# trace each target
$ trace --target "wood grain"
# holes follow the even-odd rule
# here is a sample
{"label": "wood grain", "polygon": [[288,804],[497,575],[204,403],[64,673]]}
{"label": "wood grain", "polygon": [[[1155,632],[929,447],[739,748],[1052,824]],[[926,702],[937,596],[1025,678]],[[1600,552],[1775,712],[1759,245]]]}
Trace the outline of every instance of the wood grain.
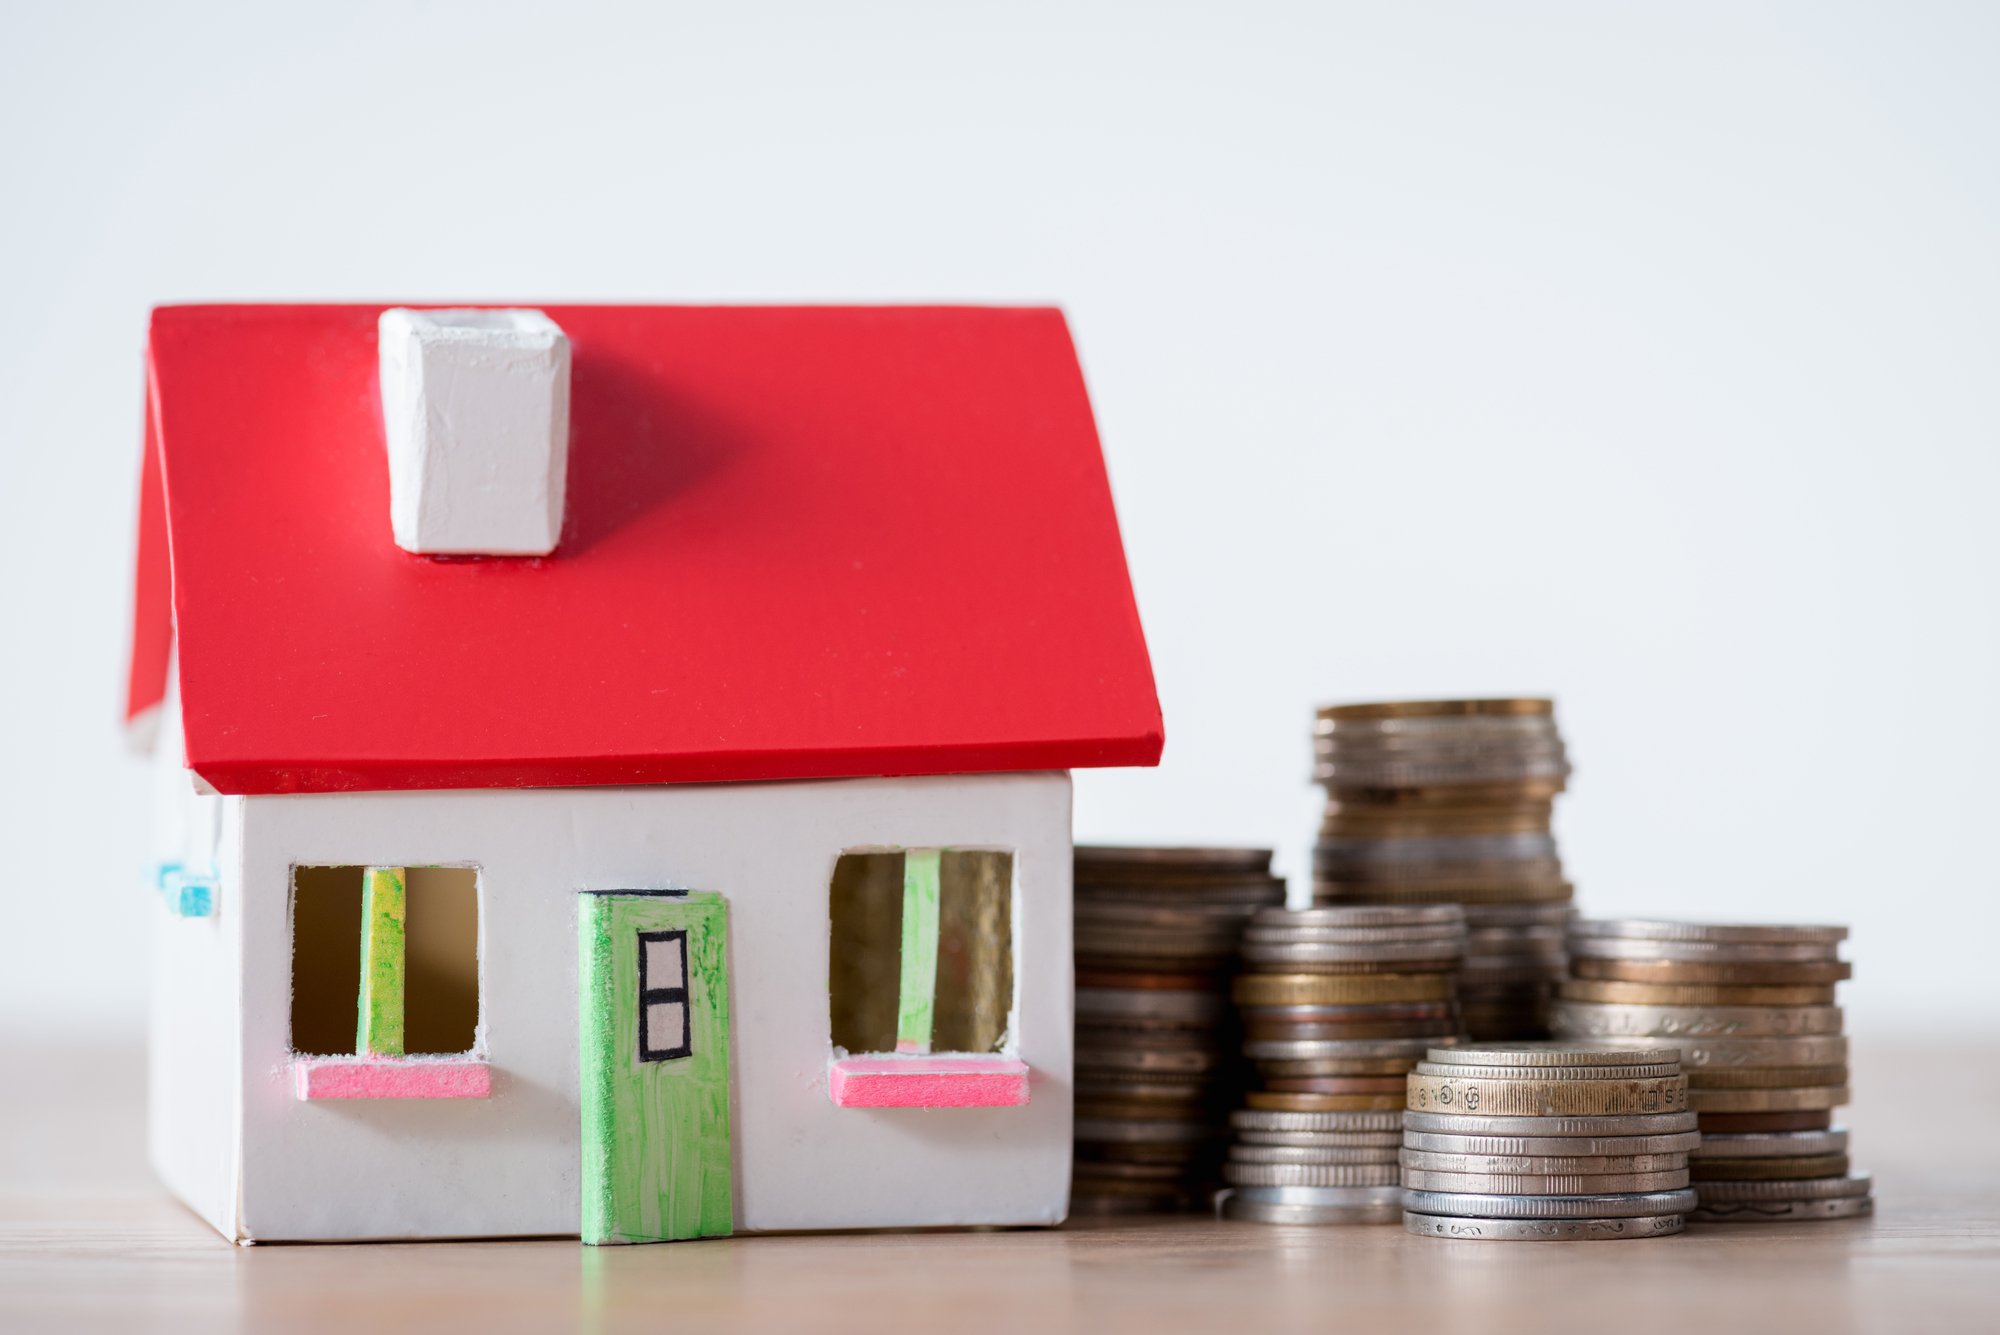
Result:
{"label": "wood grain", "polygon": [[14,1078],[0,1104],[0,1329],[440,1331],[684,1330],[1051,1331],[1480,1331],[1723,1332],[1737,1330],[1844,1332],[1992,1329],[2000,1279],[2000,1147],[1971,1120],[1937,1118],[1924,1093],[1940,1071],[1954,1071],[1955,1086],[2000,1099],[2000,1043],[1985,1050],[1857,1042],[1853,1158],[1876,1174],[1877,1217],[1855,1222],[1693,1225],[1684,1236],[1630,1242],[1517,1244],[1415,1238],[1394,1227],[1275,1228],[1188,1218],[1015,1231],[743,1237],[649,1247],[583,1249],[575,1241],[233,1248],[163,1194],[143,1166],[139,1114],[144,1056],[134,1045],[54,1048],[0,1039],[0,1059]]}

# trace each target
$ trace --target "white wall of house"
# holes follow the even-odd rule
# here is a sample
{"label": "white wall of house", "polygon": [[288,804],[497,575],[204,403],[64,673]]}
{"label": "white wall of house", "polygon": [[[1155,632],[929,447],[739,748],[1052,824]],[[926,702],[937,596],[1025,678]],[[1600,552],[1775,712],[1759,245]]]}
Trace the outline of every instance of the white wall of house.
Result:
{"label": "white wall of house", "polygon": [[[241,950],[241,916],[230,912],[206,918],[183,918],[170,913],[157,895],[146,895],[142,909],[153,922],[148,1017],[148,1155],[161,1179],[200,1215],[226,1234],[235,1235],[240,994],[237,964]],[[159,713],[160,734],[155,741],[156,820],[151,848],[153,864],[176,862],[194,871],[215,871],[222,880],[220,899],[231,904],[239,877],[241,799],[199,794],[191,774],[183,768],[177,693],[171,689]]]}
{"label": "white wall of house", "polygon": [[[240,813],[240,872],[226,874],[218,920],[193,924],[241,959],[239,1174],[233,1225],[195,1202],[226,1231],[253,1240],[574,1234],[579,1224],[577,902],[579,890],[686,887],[721,891],[728,898],[736,1227],[749,1230],[1058,1222],[1066,1208],[1071,1130],[1071,783],[1064,772],[728,785],[316,795],[227,799]],[[1018,1056],[1032,1067],[1031,1104],[1021,1108],[941,1110],[841,1109],[829,1102],[828,893],[835,860],[846,849],[888,846],[998,847],[1015,851],[1014,938]],[[294,864],[468,864],[480,867],[481,1035],[495,1076],[490,1099],[299,1102],[289,1081],[290,873]],[[192,998],[228,986],[233,969],[196,986],[193,960],[163,975],[166,992]],[[169,1109],[155,1117],[155,1138],[178,1136]],[[180,1161],[180,1146],[155,1146],[163,1167]]]}

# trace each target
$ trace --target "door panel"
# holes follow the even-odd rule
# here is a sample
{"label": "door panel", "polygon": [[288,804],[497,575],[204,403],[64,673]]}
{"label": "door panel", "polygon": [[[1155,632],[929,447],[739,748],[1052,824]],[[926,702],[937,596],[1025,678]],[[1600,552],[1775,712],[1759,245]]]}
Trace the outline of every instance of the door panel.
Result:
{"label": "door panel", "polygon": [[715,892],[592,892],[580,896],[580,963],[583,1241],[593,1244],[675,1240],[729,1234],[733,1228],[728,1047],[729,1032],[725,901]]}

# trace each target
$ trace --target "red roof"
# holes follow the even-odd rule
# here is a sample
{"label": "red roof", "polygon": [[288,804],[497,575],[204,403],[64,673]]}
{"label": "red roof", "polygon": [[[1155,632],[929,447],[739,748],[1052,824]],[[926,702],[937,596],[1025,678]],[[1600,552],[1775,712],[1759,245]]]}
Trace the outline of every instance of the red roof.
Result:
{"label": "red roof", "polygon": [[1062,314],[1052,309],[545,307],[573,342],[572,439],[565,539],[549,558],[435,559],[394,546],[376,374],[376,306],[165,307],[154,313],[129,714],[159,703],[176,638],[188,765],[226,793],[622,784],[1016,770],[1157,763],[1163,727],[1086,391]]}

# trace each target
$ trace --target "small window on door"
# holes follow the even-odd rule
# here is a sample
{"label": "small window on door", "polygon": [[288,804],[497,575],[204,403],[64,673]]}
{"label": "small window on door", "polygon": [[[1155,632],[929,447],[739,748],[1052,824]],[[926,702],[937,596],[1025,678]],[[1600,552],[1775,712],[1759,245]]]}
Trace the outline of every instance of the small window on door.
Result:
{"label": "small window on door", "polygon": [[684,929],[638,933],[640,1061],[649,1062],[686,1058],[692,1055],[691,1030],[687,982],[687,933]]}
{"label": "small window on door", "polygon": [[832,1043],[852,1054],[887,1052],[920,1053],[995,1053],[1005,1047],[1014,989],[1011,937],[1012,852],[991,850],[911,849],[900,852],[851,852],[838,858],[830,891],[829,977]]}

